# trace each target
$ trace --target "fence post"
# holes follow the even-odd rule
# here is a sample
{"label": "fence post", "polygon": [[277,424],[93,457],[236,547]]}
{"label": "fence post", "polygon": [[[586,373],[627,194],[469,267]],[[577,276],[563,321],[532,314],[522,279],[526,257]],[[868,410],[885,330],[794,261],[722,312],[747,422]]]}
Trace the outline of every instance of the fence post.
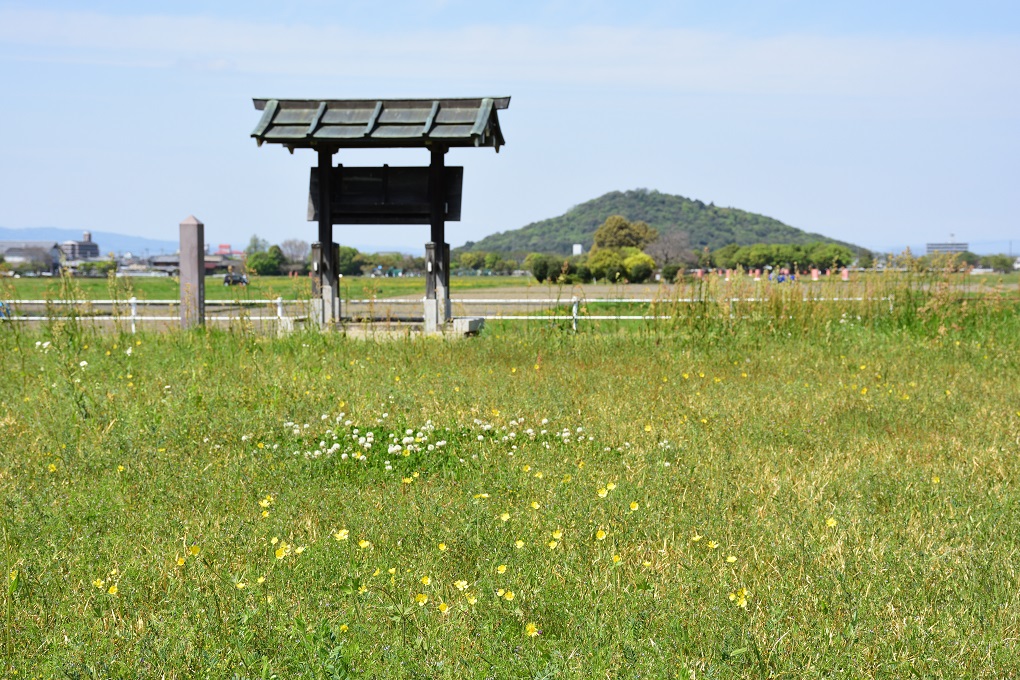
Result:
{"label": "fence post", "polygon": [[137,298],[133,296],[129,300],[131,312],[131,333],[136,334],[137,303]]}
{"label": "fence post", "polygon": [[282,296],[278,296],[276,300],[277,310],[277,316],[281,321],[284,317],[283,300]]}
{"label": "fence post", "polygon": [[573,296],[572,301],[572,328],[575,333],[577,330],[579,307],[579,300],[577,296]]}

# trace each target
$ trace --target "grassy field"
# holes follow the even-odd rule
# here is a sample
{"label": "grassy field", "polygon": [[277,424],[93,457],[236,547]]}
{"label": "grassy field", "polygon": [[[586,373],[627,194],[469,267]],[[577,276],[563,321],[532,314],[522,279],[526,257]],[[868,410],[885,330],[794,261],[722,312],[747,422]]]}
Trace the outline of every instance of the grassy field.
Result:
{"label": "grassy field", "polygon": [[576,335],[554,324],[490,325],[478,339],[365,342],[314,332],[276,339],[236,331],[127,335],[97,334],[73,318],[35,331],[0,323],[0,530],[3,542],[1,670],[20,677],[457,678],[1013,677],[1020,673],[1020,457],[1020,319],[1014,298],[979,304],[936,293],[887,306],[813,307],[780,300],[734,319],[723,306],[709,306],[669,324],[585,327]]}
{"label": "grassy field", "polygon": [[[0,280],[0,299],[50,299],[66,297],[70,291],[79,299],[126,299],[134,296],[140,299],[180,299],[179,279],[169,277],[125,277],[112,279],[100,278],[93,279],[85,278],[66,279],[46,277],[16,279],[5,277]],[[206,299],[221,300],[246,299],[274,299],[280,295],[286,300],[305,299],[311,296],[311,284],[309,278],[269,277],[252,276],[248,286],[224,286],[222,275],[206,278]],[[384,298],[419,293],[424,297],[425,283],[423,278],[390,278],[344,277],[341,282],[342,295],[346,299]],[[534,280],[518,277],[500,276],[496,277],[451,277],[451,291],[535,284]]]}

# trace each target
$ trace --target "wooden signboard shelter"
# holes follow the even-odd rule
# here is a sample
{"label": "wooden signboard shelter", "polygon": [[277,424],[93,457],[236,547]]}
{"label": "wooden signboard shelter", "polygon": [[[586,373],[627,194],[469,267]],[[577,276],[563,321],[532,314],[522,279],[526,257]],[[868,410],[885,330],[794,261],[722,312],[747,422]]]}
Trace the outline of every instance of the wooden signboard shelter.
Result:
{"label": "wooden signboard shelter", "polygon": [[[337,249],[332,232],[334,224],[430,224],[430,239],[426,246],[426,280],[425,319],[426,331],[438,331],[451,317],[449,298],[450,254],[445,238],[445,221],[459,220],[463,168],[446,166],[444,156],[453,147],[491,147],[497,151],[505,143],[496,113],[509,107],[510,97],[482,98],[368,100],[254,99],[254,105],[263,115],[252,135],[260,146],[264,143],[280,144],[292,152],[297,148],[316,149],[319,161],[311,173],[308,218],[318,223],[318,239],[313,245],[313,280],[317,298],[322,302],[314,309],[322,327],[329,327],[339,319]],[[417,168],[378,167],[374,168],[333,166],[333,157],[340,149],[420,148],[430,150],[430,165]]]}

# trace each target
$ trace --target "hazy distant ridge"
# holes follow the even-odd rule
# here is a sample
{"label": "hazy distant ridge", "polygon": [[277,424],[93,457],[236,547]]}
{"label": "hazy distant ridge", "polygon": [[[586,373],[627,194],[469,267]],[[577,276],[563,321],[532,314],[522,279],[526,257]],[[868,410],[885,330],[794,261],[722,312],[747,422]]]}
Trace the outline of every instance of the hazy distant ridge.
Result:
{"label": "hazy distant ridge", "polygon": [[[97,243],[103,256],[111,252],[118,254],[129,252],[136,256],[153,255],[163,253],[171,254],[177,252],[179,245],[176,241],[170,241],[92,230],[92,241]],[[84,230],[49,227],[13,228],[0,227],[0,240],[17,240],[54,241],[58,243],[69,240],[81,240]]]}
{"label": "hazy distant ridge", "polygon": [[609,215],[618,214],[632,221],[643,220],[663,234],[675,231],[685,231],[689,234],[691,247],[698,251],[707,246],[713,250],[731,243],[750,245],[757,243],[788,243],[803,244],[820,241],[842,243],[851,247],[857,246],[795,228],[769,217],[733,208],[720,207],[697,200],[643,189],[611,192],[576,206],[563,215],[533,223],[519,229],[498,233],[464,245],[463,250],[511,253],[542,252],[569,255],[573,243],[581,243],[587,251],[591,247],[595,230]]}

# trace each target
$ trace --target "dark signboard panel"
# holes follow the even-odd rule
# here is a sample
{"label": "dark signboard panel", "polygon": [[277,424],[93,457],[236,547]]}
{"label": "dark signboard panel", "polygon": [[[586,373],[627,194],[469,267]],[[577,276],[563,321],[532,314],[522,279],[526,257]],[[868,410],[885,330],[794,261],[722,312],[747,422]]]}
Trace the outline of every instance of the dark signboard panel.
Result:
{"label": "dark signboard panel", "polygon": [[[331,224],[429,224],[431,219],[428,186],[429,167],[352,167],[338,166],[331,169]],[[446,221],[460,221],[463,173],[463,167],[445,166]],[[308,221],[318,221],[319,185],[318,168],[311,168],[308,213]]]}

